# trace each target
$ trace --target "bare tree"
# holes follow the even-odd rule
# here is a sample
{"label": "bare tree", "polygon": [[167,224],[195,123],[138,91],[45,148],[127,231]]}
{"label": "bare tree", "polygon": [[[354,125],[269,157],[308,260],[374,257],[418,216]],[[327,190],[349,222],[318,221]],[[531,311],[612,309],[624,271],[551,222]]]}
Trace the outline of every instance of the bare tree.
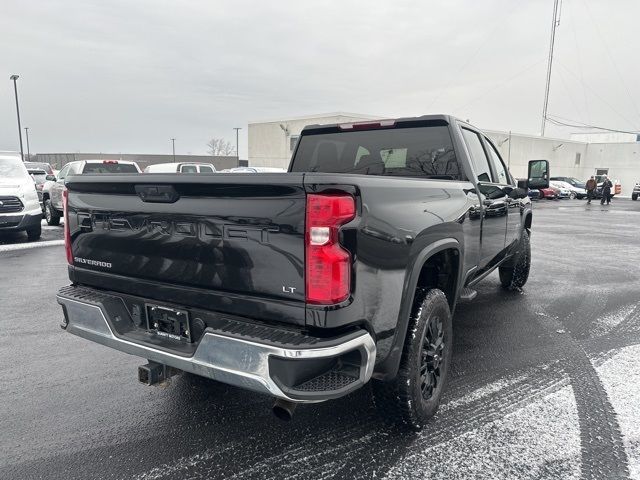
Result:
{"label": "bare tree", "polygon": [[235,155],[235,147],[228,141],[224,139],[220,138],[212,138],[207,144],[209,154],[213,156],[230,156]]}

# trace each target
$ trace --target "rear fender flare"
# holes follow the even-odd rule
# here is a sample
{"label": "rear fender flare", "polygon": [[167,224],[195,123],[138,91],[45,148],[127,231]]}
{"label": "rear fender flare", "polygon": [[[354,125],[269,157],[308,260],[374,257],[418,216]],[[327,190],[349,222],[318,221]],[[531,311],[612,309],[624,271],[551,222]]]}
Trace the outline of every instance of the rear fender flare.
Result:
{"label": "rear fender flare", "polygon": [[394,334],[391,348],[386,358],[376,367],[375,378],[379,380],[391,380],[397,373],[407,332],[409,320],[411,314],[420,275],[423,267],[432,256],[444,250],[453,249],[458,252],[459,257],[455,298],[451,301],[453,313],[462,281],[463,262],[462,255],[462,246],[459,241],[454,238],[445,238],[432,243],[418,254],[410,272],[406,275],[403,290],[403,295],[399,313],[397,326]]}

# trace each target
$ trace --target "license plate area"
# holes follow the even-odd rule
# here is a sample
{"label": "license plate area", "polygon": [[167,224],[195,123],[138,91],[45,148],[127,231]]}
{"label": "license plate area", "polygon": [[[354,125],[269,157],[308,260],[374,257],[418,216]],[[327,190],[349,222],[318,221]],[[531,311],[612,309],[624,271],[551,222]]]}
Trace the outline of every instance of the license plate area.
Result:
{"label": "license plate area", "polygon": [[152,304],[145,304],[147,321],[147,329],[158,336],[177,341],[191,342],[191,337],[189,320],[189,316],[186,310],[175,309]]}

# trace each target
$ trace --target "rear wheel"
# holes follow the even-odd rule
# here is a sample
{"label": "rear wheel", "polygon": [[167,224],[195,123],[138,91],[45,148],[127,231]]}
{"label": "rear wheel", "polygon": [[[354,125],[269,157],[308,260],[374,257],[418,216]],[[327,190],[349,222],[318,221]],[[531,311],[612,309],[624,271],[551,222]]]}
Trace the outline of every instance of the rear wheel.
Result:
{"label": "rear wheel", "polygon": [[638,199],[638,194],[632,194],[632,200],[635,201]]}
{"label": "rear wheel", "polygon": [[55,226],[59,225],[60,221],[60,214],[53,206],[50,199],[45,200],[45,218],[48,225]]}
{"label": "rear wheel", "polygon": [[29,241],[35,241],[41,238],[41,229],[42,228],[40,224],[38,224],[38,225],[26,230],[27,235]]}
{"label": "rear wheel", "polygon": [[452,346],[452,325],[449,305],[443,292],[437,289],[425,290],[421,289],[417,292],[412,315],[410,319],[398,373],[394,380],[387,382],[374,381],[373,385],[374,399],[376,406],[384,417],[406,425],[414,429],[420,429],[437,411],[446,382],[451,360]]}
{"label": "rear wheel", "polygon": [[530,268],[530,262],[531,258],[529,232],[524,228],[517,250],[511,259],[506,265],[499,267],[499,275],[502,286],[508,290],[515,290],[524,286],[528,279]]}

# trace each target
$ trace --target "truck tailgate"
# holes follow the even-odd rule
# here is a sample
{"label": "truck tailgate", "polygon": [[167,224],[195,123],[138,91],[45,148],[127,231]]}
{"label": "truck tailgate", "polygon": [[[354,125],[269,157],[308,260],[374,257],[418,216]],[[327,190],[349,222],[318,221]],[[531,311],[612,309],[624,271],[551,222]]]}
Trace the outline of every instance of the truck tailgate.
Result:
{"label": "truck tailgate", "polygon": [[[274,174],[262,175],[240,174],[188,175],[180,174],[144,174],[140,175],[86,175],[71,177],[67,180],[69,223],[74,270],[97,275],[84,275],[82,282],[104,287],[103,281],[110,278],[109,286],[119,285],[123,292],[139,291],[134,281],[162,284],[164,289],[148,289],[156,296],[161,292],[171,292],[173,300],[180,288],[190,289],[190,299],[200,290],[205,298],[211,293],[217,293],[217,301],[201,306],[215,308],[226,305],[229,312],[243,313],[239,307],[244,296],[268,302],[295,304],[304,310],[304,242],[305,196],[302,174]],[[304,323],[303,312],[298,321]]]}

